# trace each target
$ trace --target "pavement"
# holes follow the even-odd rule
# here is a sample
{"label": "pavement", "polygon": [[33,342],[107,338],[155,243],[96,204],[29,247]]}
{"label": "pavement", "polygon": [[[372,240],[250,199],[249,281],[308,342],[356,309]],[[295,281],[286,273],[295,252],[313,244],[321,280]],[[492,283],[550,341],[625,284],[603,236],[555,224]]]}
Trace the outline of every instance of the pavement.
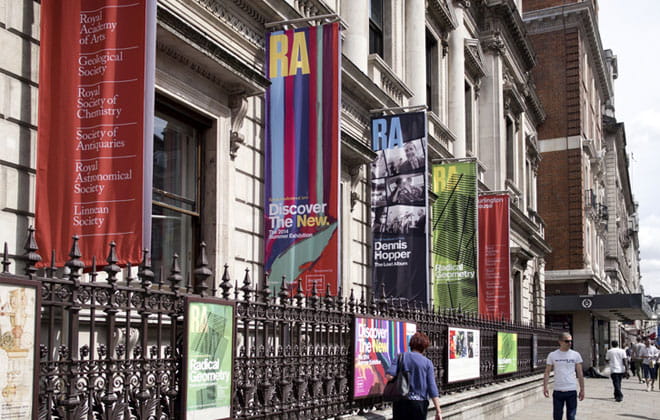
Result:
{"label": "pavement", "polygon": [[[578,402],[576,420],[614,420],[618,419],[635,420],[660,420],[660,392],[657,380],[653,391],[646,392],[646,384],[640,384],[637,378],[623,379],[622,390],[624,397],[622,402],[614,401],[612,381],[608,378],[585,378],[585,400]],[[552,396],[545,398],[541,395],[539,399],[528,403],[527,407],[507,417],[507,420],[552,420]]]}

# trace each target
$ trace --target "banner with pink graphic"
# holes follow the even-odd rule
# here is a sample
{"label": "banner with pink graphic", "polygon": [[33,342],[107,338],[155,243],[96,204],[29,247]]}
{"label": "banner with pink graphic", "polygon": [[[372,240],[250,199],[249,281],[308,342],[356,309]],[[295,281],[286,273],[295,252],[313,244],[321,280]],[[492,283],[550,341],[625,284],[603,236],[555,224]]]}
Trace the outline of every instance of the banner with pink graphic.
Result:
{"label": "banner with pink graphic", "polygon": [[377,318],[356,317],[354,327],[354,367],[353,398],[359,398],[381,395],[386,384],[385,375],[386,370],[392,363],[396,363],[396,358],[398,354],[409,350],[408,346],[410,339],[416,331],[416,323]]}

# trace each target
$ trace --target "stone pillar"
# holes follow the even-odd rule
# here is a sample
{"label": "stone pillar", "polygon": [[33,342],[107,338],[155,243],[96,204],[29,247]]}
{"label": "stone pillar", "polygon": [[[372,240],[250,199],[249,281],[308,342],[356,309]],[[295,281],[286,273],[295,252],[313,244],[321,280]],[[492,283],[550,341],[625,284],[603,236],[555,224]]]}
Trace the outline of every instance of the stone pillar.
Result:
{"label": "stone pillar", "polygon": [[449,34],[449,96],[448,100],[449,104],[449,126],[456,138],[453,149],[453,155],[457,158],[462,158],[466,156],[465,104],[465,67],[464,44],[465,39],[464,16],[465,1],[461,0],[455,0],[455,12],[458,24],[457,28]]}
{"label": "stone pillar", "polygon": [[348,27],[344,34],[345,36],[342,44],[343,52],[357,67],[367,74],[369,49],[369,0],[341,0],[341,18],[347,23]]}
{"label": "stone pillar", "polygon": [[425,1],[426,0],[407,0],[405,12],[405,26],[406,34],[405,47],[406,83],[415,94],[409,100],[410,106],[419,105],[426,105],[426,66],[423,64],[426,63]]}

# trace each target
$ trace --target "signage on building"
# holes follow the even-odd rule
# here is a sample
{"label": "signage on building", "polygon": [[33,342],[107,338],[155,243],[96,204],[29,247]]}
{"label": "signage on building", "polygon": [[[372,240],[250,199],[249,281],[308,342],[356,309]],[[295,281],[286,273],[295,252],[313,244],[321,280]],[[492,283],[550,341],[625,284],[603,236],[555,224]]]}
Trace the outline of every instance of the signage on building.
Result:
{"label": "signage on building", "polygon": [[39,367],[39,355],[38,351],[40,339],[39,329],[41,301],[41,283],[37,281],[18,279],[14,277],[1,276],[0,281],[0,330],[2,334],[0,341],[0,355],[2,362],[0,366],[0,420],[17,420],[37,418]]}
{"label": "signage on building", "polygon": [[108,254],[108,244],[113,240],[118,246],[120,264],[139,263],[150,238],[152,141],[155,45],[155,0],[69,0],[41,2],[41,19],[38,142],[36,186],[36,239],[45,256],[43,264],[49,264],[50,251],[55,249],[57,266],[67,261],[73,234],[81,238],[79,245],[86,265],[91,265],[92,256],[102,257]]}
{"label": "signage on building", "polygon": [[433,186],[432,190],[438,197],[433,204],[432,213],[432,297],[435,308],[461,308],[466,311],[477,312],[478,308],[476,271],[477,264],[477,178],[475,160],[432,165]]}
{"label": "signage on building", "polygon": [[185,323],[185,337],[183,361],[184,383],[185,420],[227,419],[231,417],[233,359],[234,355],[234,305],[216,298],[202,298],[188,297],[186,304]]}
{"label": "signage on building", "polygon": [[497,374],[503,374],[517,372],[518,368],[517,364],[518,362],[518,333],[497,332]]}
{"label": "signage on building", "polygon": [[416,331],[416,324],[407,322],[367,317],[356,317],[354,327],[354,364],[353,397],[357,398],[381,395],[386,384],[385,373],[391,364],[397,362],[397,355],[409,350],[409,341]]}
{"label": "signage on building", "polygon": [[315,285],[318,293],[337,294],[339,273],[339,168],[340,50],[339,22],[326,25],[268,33],[266,37],[265,71],[271,85],[266,94],[265,137],[265,271],[269,276],[271,289],[279,289],[283,276],[287,279],[290,288],[294,288],[296,280],[300,280],[305,293],[310,295]]}
{"label": "signage on building", "polygon": [[448,375],[447,380],[449,383],[477,378],[480,376],[480,331],[469,329],[450,327],[448,329]]}
{"label": "signage on building", "polygon": [[509,240],[509,194],[489,194],[479,196],[478,225],[479,268],[478,273],[479,301],[479,313],[485,315],[499,319],[511,320],[510,291],[510,263]]}
{"label": "signage on building", "polygon": [[372,149],[376,152],[377,158],[371,165],[371,210],[373,241],[373,289],[380,292],[381,285],[385,286],[386,295],[414,300],[427,304],[428,300],[428,258],[427,213],[427,145],[426,112],[411,113],[377,117],[371,119]]}

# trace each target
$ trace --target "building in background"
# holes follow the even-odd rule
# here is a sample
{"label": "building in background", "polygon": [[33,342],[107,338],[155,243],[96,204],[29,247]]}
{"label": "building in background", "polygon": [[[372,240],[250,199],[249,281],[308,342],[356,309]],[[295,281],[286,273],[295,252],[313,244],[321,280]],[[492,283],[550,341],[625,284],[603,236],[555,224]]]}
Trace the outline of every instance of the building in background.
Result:
{"label": "building in background", "polygon": [[548,115],[547,119],[539,128],[539,141],[542,160],[539,173],[539,212],[547,224],[546,237],[553,250],[547,261],[545,282],[546,308],[546,321],[549,326],[570,330],[575,340],[575,348],[583,355],[586,367],[605,365],[604,355],[611,339],[622,340],[620,323],[649,318],[651,312],[640,290],[639,257],[636,206],[630,186],[623,125],[615,120],[613,82],[617,75],[617,61],[612,52],[603,50],[597,21],[598,5],[596,1],[546,1],[524,0],[524,18],[537,54],[537,65],[533,71],[539,95]]}

